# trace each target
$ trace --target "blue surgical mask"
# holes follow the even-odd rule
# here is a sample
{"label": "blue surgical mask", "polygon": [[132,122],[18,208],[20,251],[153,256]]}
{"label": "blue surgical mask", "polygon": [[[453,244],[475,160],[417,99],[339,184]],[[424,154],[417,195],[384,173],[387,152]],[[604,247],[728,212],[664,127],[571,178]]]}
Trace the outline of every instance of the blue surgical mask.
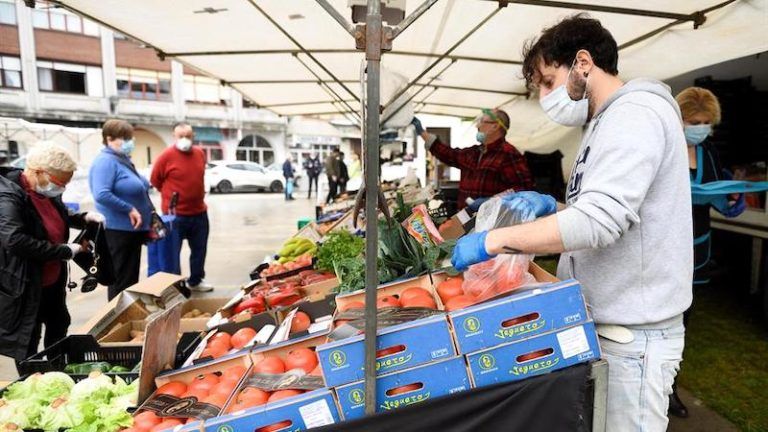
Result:
{"label": "blue surgical mask", "polygon": [[684,131],[686,142],[689,146],[695,146],[700,144],[711,134],[712,128],[711,124],[701,124],[697,125],[685,125]]}
{"label": "blue surgical mask", "polygon": [[476,135],[476,140],[480,143],[484,143],[486,139],[486,134],[482,132],[478,131]]}
{"label": "blue surgical mask", "polygon": [[121,145],[121,150],[126,156],[130,156],[133,151],[135,148],[135,144],[133,139],[125,139]]}

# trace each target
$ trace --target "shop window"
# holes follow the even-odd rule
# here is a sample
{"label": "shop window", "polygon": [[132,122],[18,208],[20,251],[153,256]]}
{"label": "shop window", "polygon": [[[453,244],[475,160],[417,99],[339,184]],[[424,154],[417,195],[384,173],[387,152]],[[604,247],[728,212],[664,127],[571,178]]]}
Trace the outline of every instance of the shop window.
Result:
{"label": "shop window", "polygon": [[0,87],[13,88],[22,88],[21,67],[20,59],[18,57],[0,56]]}
{"label": "shop window", "polygon": [[16,8],[14,2],[0,1],[0,24],[15,25],[17,24],[16,15]]}
{"label": "shop window", "polygon": [[236,151],[236,159],[239,160],[254,162],[258,163],[265,167],[275,163],[275,155],[272,147],[266,139],[258,135],[248,135],[241,140]]}
{"label": "shop window", "polygon": [[207,161],[219,161],[224,159],[224,154],[223,149],[219,142],[208,142],[204,141],[202,142],[195,142],[195,144],[200,146],[200,147],[205,153]]}
{"label": "shop window", "polygon": [[156,71],[124,68],[116,68],[117,86],[119,96],[125,98],[147,100],[156,100],[167,101],[171,100],[171,77],[170,73]]}
{"label": "shop window", "polygon": [[38,61],[38,74],[39,90],[44,91],[79,94],[87,94],[86,73],[86,66],[73,64],[42,61]]}
{"label": "shop window", "polygon": [[33,13],[33,27],[40,29],[47,29],[87,35],[90,36],[99,36],[99,26],[93,22],[61,9],[57,9],[48,4],[42,3],[39,9],[35,9]]}
{"label": "shop window", "polygon": [[202,76],[184,75],[184,96],[186,101],[197,103],[220,105],[230,105],[231,96],[229,87],[222,86],[218,80]]}

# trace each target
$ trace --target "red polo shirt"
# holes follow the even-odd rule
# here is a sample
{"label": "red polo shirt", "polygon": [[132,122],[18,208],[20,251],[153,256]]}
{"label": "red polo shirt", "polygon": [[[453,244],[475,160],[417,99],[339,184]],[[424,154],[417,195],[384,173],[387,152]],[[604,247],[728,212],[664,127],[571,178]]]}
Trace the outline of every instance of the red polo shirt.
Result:
{"label": "red polo shirt", "polygon": [[175,214],[183,216],[194,216],[204,213],[207,209],[204,199],[205,195],[204,179],[206,163],[205,151],[194,145],[189,152],[183,152],[177,149],[175,145],[164,150],[154,163],[151,176],[151,184],[162,193],[162,211],[167,214],[170,200],[174,192],[178,192],[179,196]]}

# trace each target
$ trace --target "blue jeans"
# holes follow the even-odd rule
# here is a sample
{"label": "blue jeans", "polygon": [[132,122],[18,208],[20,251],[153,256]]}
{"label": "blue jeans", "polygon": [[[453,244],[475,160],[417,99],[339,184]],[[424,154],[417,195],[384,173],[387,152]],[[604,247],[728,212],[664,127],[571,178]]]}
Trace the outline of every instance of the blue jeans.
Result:
{"label": "blue jeans", "polygon": [[609,364],[607,423],[606,430],[610,432],[647,432],[666,431],[668,422],[667,413],[670,393],[682,358],[685,331],[681,316],[661,328],[637,327],[628,327],[634,336],[634,341],[626,344],[618,343],[601,337],[600,341],[603,357]]}
{"label": "blue jeans", "polygon": [[209,233],[209,221],[207,211],[201,214],[193,216],[177,216],[174,224],[174,228],[178,233],[172,237],[176,240],[175,251],[176,256],[180,255],[183,242],[186,239],[190,248],[190,275],[187,281],[190,286],[195,286],[199,284],[205,276],[205,262],[207,250],[207,245]]}

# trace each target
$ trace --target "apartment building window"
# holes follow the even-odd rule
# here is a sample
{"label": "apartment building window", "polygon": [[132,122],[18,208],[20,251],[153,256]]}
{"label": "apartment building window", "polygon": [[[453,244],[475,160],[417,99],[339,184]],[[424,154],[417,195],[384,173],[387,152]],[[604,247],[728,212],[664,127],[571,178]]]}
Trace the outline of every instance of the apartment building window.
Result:
{"label": "apartment building window", "polygon": [[21,69],[21,63],[19,57],[0,56],[0,87],[13,88],[22,88]]}
{"label": "apartment building window", "polygon": [[202,76],[184,75],[184,90],[185,100],[190,102],[221,105],[230,105],[230,88],[220,85],[219,81],[214,79]]}
{"label": "apartment building window", "polygon": [[44,9],[35,9],[33,15],[33,27],[41,29],[48,29],[82,34],[90,36],[99,36],[99,26],[93,22],[63,10],[44,5]]}
{"label": "apartment building window", "polygon": [[39,90],[44,91],[80,94],[87,94],[87,83],[86,78],[87,68],[83,65],[56,62],[42,61],[37,61]]}
{"label": "apartment building window", "polygon": [[0,1],[0,24],[15,25],[17,24],[16,15],[16,7],[14,3],[5,1]]}
{"label": "apartment building window", "polygon": [[116,70],[118,95],[123,98],[147,100],[152,100],[167,101],[171,100],[171,73],[139,69],[121,68],[117,67]]}

